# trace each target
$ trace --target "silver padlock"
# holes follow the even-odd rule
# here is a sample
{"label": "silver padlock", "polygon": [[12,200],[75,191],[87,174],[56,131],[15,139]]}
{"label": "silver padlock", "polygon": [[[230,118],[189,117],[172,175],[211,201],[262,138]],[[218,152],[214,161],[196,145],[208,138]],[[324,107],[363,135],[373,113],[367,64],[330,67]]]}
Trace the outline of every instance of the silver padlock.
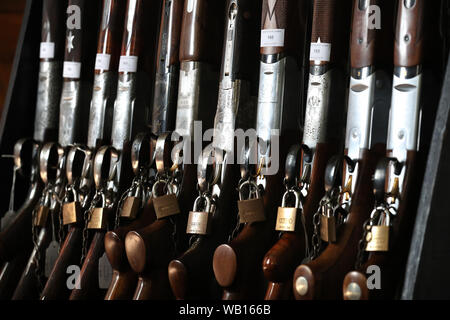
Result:
{"label": "silver padlock", "polygon": [[[239,186],[239,197],[238,206],[240,219],[240,223],[249,223],[265,221],[266,220],[264,207],[264,203],[258,187],[254,181],[247,180]],[[243,195],[243,190],[245,186],[249,186],[249,196],[247,200]]]}

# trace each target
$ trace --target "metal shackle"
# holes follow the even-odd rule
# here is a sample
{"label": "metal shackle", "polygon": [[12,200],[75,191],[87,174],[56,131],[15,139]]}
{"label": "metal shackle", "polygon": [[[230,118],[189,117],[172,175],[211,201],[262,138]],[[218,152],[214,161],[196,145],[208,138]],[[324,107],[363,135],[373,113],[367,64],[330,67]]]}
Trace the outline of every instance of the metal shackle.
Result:
{"label": "metal shackle", "polygon": [[287,207],[286,203],[287,203],[288,196],[291,194],[294,194],[295,198],[295,208],[299,208],[300,209],[302,207],[300,193],[297,191],[290,189],[292,190],[288,190],[283,194],[282,201],[281,207],[285,208]]}

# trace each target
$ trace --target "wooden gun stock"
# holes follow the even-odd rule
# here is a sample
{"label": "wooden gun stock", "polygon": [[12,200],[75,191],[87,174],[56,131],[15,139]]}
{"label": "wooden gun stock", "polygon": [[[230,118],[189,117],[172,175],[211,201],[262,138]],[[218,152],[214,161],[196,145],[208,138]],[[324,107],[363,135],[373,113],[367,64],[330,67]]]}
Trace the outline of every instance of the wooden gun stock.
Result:
{"label": "wooden gun stock", "polygon": [[145,206],[141,214],[137,219],[127,226],[120,227],[113,231],[108,232],[105,237],[105,251],[113,269],[113,278],[110,286],[105,296],[105,300],[114,300],[131,299],[135,291],[138,278],[136,272],[131,269],[126,256],[125,245],[125,239],[128,232],[141,229],[146,226],[152,224],[156,219],[155,213],[153,209],[153,204],[151,198]]}
{"label": "wooden gun stock", "polygon": [[[329,244],[319,257],[308,263],[300,266],[296,269],[293,281],[294,295],[296,299],[335,299],[339,298],[341,290],[341,285],[346,273],[350,271],[354,266],[358,248],[358,244],[363,234],[363,224],[368,219],[373,208],[374,196],[373,198],[372,176],[378,161],[384,153],[384,146],[378,145],[376,149],[370,150],[364,150],[361,163],[361,169],[358,181],[355,187],[355,191],[347,222],[338,230],[337,238],[337,242]],[[303,277],[307,280],[306,293],[302,283],[302,288],[296,288],[296,282],[299,277]]]}
{"label": "wooden gun stock", "polygon": [[[300,264],[306,253],[305,238],[304,230],[302,228],[296,232],[284,232],[276,244],[268,251],[263,260],[263,268],[264,274],[269,283],[269,288],[275,286],[271,283],[290,287],[295,267]],[[306,235],[312,235],[312,218],[317,210],[320,201],[324,193],[324,176],[325,168],[330,157],[337,152],[336,145],[322,144],[317,145],[314,161],[313,170],[311,173],[311,184],[308,191],[307,199],[303,207],[303,213],[305,217],[307,230]],[[288,297],[274,295],[285,290],[268,290],[265,297],[268,300],[284,299]]]}
{"label": "wooden gun stock", "polygon": [[353,7],[353,17],[351,37],[350,47],[351,57],[351,67],[357,69],[372,66],[374,63],[376,33],[375,29],[369,26],[370,20],[369,11],[371,5],[376,3],[376,1],[365,1],[366,7],[359,7],[363,2],[356,0]]}
{"label": "wooden gun stock", "polygon": [[71,226],[69,231],[61,248],[60,253],[56,261],[52,271],[42,292],[41,296],[41,300],[47,300],[66,299],[70,296],[71,290],[67,287],[66,283],[68,275],[67,274],[67,267],[71,265],[76,265],[79,263],[81,255],[82,239],[83,229],[78,226]]}
{"label": "wooden gun stock", "polygon": [[104,252],[104,242],[105,232],[100,231],[95,233],[92,240],[80,274],[79,282],[80,288],[73,289],[70,295],[69,300],[103,299],[106,290],[100,289],[99,286],[98,272],[99,260]]}
{"label": "wooden gun stock", "polygon": [[168,273],[171,286],[176,299],[180,300],[185,299],[209,299],[220,298],[220,293],[214,288],[214,277],[212,263],[214,252],[218,246],[226,240],[230,229],[230,225],[231,219],[229,214],[237,209],[232,207],[236,202],[235,185],[238,175],[237,166],[229,165],[226,169],[226,175],[223,184],[223,188],[217,203],[217,208],[210,226],[211,230],[211,235],[199,236],[192,246],[188,250],[175,260],[171,261],[168,267]]}

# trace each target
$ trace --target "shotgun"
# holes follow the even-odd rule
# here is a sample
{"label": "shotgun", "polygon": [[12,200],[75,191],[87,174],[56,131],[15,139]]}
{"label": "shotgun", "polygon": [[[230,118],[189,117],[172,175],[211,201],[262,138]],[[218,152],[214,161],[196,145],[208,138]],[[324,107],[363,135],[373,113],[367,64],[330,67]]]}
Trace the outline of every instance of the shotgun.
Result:
{"label": "shotgun", "polygon": [[[420,163],[419,141],[422,113],[421,102],[424,29],[424,12],[427,8],[424,1],[398,1],[396,32],[394,47],[394,68],[392,94],[387,141],[386,156],[378,162],[373,179],[375,201],[372,202],[373,208],[369,218],[363,224],[363,232],[356,257],[355,271],[349,272],[343,281],[343,297],[347,300],[363,300],[371,298],[393,298],[401,280],[398,276],[405,264],[420,190],[420,182],[423,169]],[[369,290],[366,271],[375,267],[381,274],[381,287],[374,286],[379,290]]]}
{"label": "shotgun", "polygon": [[224,40],[217,107],[215,119],[213,143],[207,146],[200,157],[197,170],[198,189],[201,193],[194,203],[193,209],[189,214],[186,233],[190,235],[190,245],[187,251],[174,260],[170,262],[168,269],[169,279],[173,293],[176,299],[202,299],[220,298],[220,291],[215,282],[212,265],[214,250],[228,238],[234,218],[228,213],[236,210],[236,198],[235,186],[238,181],[238,167],[235,163],[234,154],[235,148],[234,144],[235,128],[246,130],[252,125],[251,117],[256,111],[255,99],[251,99],[251,88],[255,86],[258,67],[256,56],[257,52],[257,34],[259,26],[257,21],[261,13],[261,2],[257,0],[230,0],[226,2]]}
{"label": "shotgun", "polygon": [[[59,121],[58,144],[50,142],[44,146],[45,152],[40,154],[40,177],[46,183],[38,205],[35,209],[33,215],[33,238],[34,248],[26,268],[15,292],[13,299],[31,299],[38,298],[49,275],[59,252],[61,244],[64,238],[64,227],[62,223],[61,206],[61,201],[66,182],[65,173],[66,157],[71,145],[78,141],[82,134],[82,126],[80,122],[88,102],[85,97],[91,93],[83,79],[87,79],[86,72],[91,62],[88,51],[92,42],[92,37],[86,31],[89,27],[90,15],[96,12],[98,6],[94,1],[87,4],[83,1],[69,1],[67,9],[66,32],[66,45],[64,58],[62,91],[60,103]],[[56,166],[56,176],[50,177],[48,172],[53,171]]]}
{"label": "shotgun", "polygon": [[[266,152],[261,148],[257,148],[250,142],[246,149],[244,163],[241,167],[241,179],[239,183],[238,222],[235,231],[227,244],[220,245],[214,253],[213,266],[216,279],[223,288],[223,299],[260,299],[264,297],[265,288],[261,265],[264,255],[275,241],[274,224],[275,203],[282,196],[282,171],[277,169],[275,173],[262,173],[269,165],[269,154],[272,158],[272,167],[275,160],[284,159],[289,145],[295,142],[292,138],[299,134],[297,122],[301,105],[299,97],[287,92],[299,92],[302,85],[299,73],[302,63],[301,54],[302,48],[298,47],[297,37],[306,33],[305,12],[299,12],[308,7],[307,1],[270,1],[264,0],[262,6],[260,56],[259,90],[256,129],[258,138],[269,145]],[[273,130],[281,131],[281,139],[272,145],[270,141],[273,135]]]}
{"label": "shotgun", "polygon": [[[139,300],[150,299],[166,299],[172,297],[167,271],[169,262],[187,249],[188,242],[185,232],[189,208],[195,200],[196,186],[196,167],[193,160],[198,158],[196,153],[200,153],[203,145],[199,143],[200,137],[194,136],[194,121],[202,120],[202,126],[208,128],[212,126],[213,117],[211,105],[217,103],[218,61],[220,49],[223,1],[199,0],[188,0],[184,2],[179,51],[180,68],[175,129],[176,135],[163,134],[157,138],[155,150],[156,180],[152,189],[152,201],[157,220],[144,228],[129,232],[125,239],[126,254],[132,269],[139,274],[138,284],[133,299]],[[183,141],[179,141],[172,152],[171,141],[181,137]],[[172,155],[172,161],[168,161],[166,154]],[[202,134],[202,129],[195,131]],[[198,146],[193,148],[194,142]]]}
{"label": "shotgun", "polygon": [[[294,295],[296,299],[337,299],[340,295],[342,281],[346,273],[353,268],[358,244],[363,232],[362,224],[369,217],[373,200],[371,179],[377,162],[383,153],[387,119],[379,116],[382,109],[387,116],[388,102],[390,95],[387,77],[382,70],[375,71],[376,42],[380,40],[379,31],[369,24],[373,5],[378,5],[379,1],[365,1],[355,0],[353,4],[353,18],[350,45],[351,68],[344,156],[336,156],[331,158],[325,171],[325,195],[321,200],[317,211],[313,217],[312,251],[308,262],[303,264],[296,269],[293,281]],[[377,80],[379,84],[384,81],[383,85],[375,86]]]}
{"label": "shotgun", "polygon": [[339,151],[341,140],[345,110],[343,88],[337,89],[343,81],[339,63],[346,58],[346,48],[338,45],[343,40],[339,38],[345,36],[345,32],[335,32],[335,30],[346,30],[349,14],[348,1],[340,1],[316,0],[314,2],[311,39],[309,80],[305,121],[301,148],[299,182],[291,178],[286,180],[286,191],[281,205],[278,209],[275,229],[281,232],[280,239],[266,254],[263,260],[263,269],[265,276],[269,283],[265,298],[269,300],[290,298],[292,294],[291,286],[293,273],[297,265],[308,256],[308,238],[312,233],[312,218],[317,209],[324,192],[324,179],[325,167],[330,157]]}
{"label": "shotgun", "polygon": [[93,299],[103,299],[111,281],[112,270],[104,249],[104,238],[107,231],[113,228],[115,222],[114,215],[118,202],[118,197],[130,183],[132,170],[129,159],[130,144],[132,136],[143,129],[147,117],[146,102],[142,96],[143,84],[142,72],[146,59],[140,59],[143,55],[143,39],[147,34],[147,29],[144,23],[148,8],[153,8],[154,2],[149,7],[141,0],[127,0],[120,60],[118,69],[119,73],[116,98],[114,106],[111,135],[111,145],[105,145],[99,148],[94,157],[93,174],[95,185],[95,193],[85,213],[85,225],[82,233],[90,234],[91,242],[85,241],[82,250],[82,265],[78,288],[74,288],[70,296],[70,300]]}
{"label": "shotgun", "polygon": [[91,192],[92,178],[92,164],[95,151],[109,139],[113,105],[116,93],[118,60],[120,48],[120,39],[122,32],[125,4],[125,0],[103,0],[102,19],[98,41],[94,80],[90,110],[87,147],[81,145],[72,147],[68,153],[67,157],[66,172],[67,182],[64,193],[62,204],[63,224],[69,228],[68,232],[57,260],[41,295],[41,300],[67,299],[71,291],[67,286],[67,268],[72,265],[77,265],[80,261],[83,242],[89,241],[83,233],[83,223],[82,210],[86,208],[92,196]]}
{"label": "shotgun", "polygon": [[159,136],[172,132],[175,128],[175,118],[177,102],[179,67],[179,48],[181,29],[181,23],[184,0],[165,0],[162,7],[161,20],[156,63],[156,77],[154,87],[151,130],[152,136],[144,133],[138,136],[133,144],[132,151],[132,165],[135,172],[135,179],[129,189],[125,191],[122,203],[119,207],[121,220],[133,220],[128,224],[122,225],[114,230],[107,233],[105,237],[105,250],[113,269],[113,278],[105,298],[106,300],[127,299],[132,298],[137,284],[137,276],[128,263],[125,250],[125,236],[130,231],[140,229],[154,222],[156,217],[152,209],[153,205],[151,199],[147,199],[155,178],[154,162],[148,162],[154,155],[154,147]]}
{"label": "shotgun", "polygon": [[[29,228],[32,218],[32,212],[39,199],[42,189],[42,182],[40,182],[38,164],[39,150],[43,143],[50,141],[55,141],[57,137],[58,107],[61,92],[63,59],[64,55],[64,11],[66,7],[66,1],[44,0],[42,11],[42,25],[39,75],[33,140],[22,139],[16,143],[14,150],[16,171],[26,175],[29,179],[30,186],[23,205],[15,212],[11,211],[1,219],[0,247],[0,265],[2,269],[0,281],[0,296],[4,298],[10,298],[25,267],[27,259],[31,253],[32,245],[32,236]],[[28,256],[25,260],[17,255]]]}

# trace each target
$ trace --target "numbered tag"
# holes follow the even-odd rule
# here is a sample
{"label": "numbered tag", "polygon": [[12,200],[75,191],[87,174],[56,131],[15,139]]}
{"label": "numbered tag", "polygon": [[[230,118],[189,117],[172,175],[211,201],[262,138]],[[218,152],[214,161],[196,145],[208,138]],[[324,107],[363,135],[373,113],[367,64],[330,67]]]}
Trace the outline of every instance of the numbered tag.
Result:
{"label": "numbered tag", "polygon": [[40,45],[40,58],[43,59],[53,59],[54,57],[55,47],[55,43],[51,42],[41,42]]}
{"label": "numbered tag", "polygon": [[331,53],[331,44],[327,43],[324,43],[319,42],[315,43],[311,43],[310,50],[310,60],[313,61],[321,61],[328,62],[330,61]]}
{"label": "numbered tag", "polygon": [[384,252],[389,251],[389,236],[390,230],[389,226],[372,226],[370,231],[367,235],[366,241],[367,241],[366,251],[371,252]]}
{"label": "numbered tag", "polygon": [[110,66],[111,55],[109,54],[101,54],[99,53],[96,55],[95,70],[103,70],[108,71]]}
{"label": "numbered tag", "polygon": [[297,208],[291,207],[293,208],[285,207],[279,207],[278,210],[275,230],[278,231],[292,232],[295,231],[296,224],[296,220],[299,209]]}
{"label": "numbered tag", "polygon": [[238,207],[239,213],[240,223],[246,223],[261,222],[266,220],[263,199],[261,198],[254,198],[256,199],[242,200],[238,201]]}
{"label": "numbered tag", "polygon": [[285,29],[265,29],[261,30],[261,47],[284,47],[285,31]]}
{"label": "numbered tag", "polygon": [[47,278],[49,277],[52,271],[56,261],[59,255],[60,247],[59,243],[56,241],[52,241],[46,250],[45,255],[45,268],[44,273]]}
{"label": "numbered tag", "polygon": [[106,255],[106,253],[105,252],[99,260],[98,269],[98,274],[99,288],[102,289],[108,289],[110,285],[112,278],[112,276],[113,272],[112,267]]}
{"label": "numbered tag", "polygon": [[64,62],[63,73],[63,77],[66,78],[71,78],[76,79],[80,78],[81,70],[81,63],[77,62],[67,61]]}
{"label": "numbered tag", "polygon": [[4,231],[12,222],[16,216],[16,212],[14,211],[8,211],[2,218],[0,221],[0,231]]}
{"label": "numbered tag", "polygon": [[210,220],[211,214],[207,212],[197,212],[191,211],[189,214],[186,232],[187,234],[191,234],[206,235],[210,233]]}
{"label": "numbered tag", "polygon": [[120,59],[119,68],[119,72],[135,72],[137,71],[138,61],[138,57],[136,56],[121,56]]}
{"label": "numbered tag", "polygon": [[153,197],[153,201],[155,212],[158,220],[159,219],[160,219],[180,213],[180,210],[177,198],[175,194],[169,194],[171,195],[166,195],[154,198]]}

